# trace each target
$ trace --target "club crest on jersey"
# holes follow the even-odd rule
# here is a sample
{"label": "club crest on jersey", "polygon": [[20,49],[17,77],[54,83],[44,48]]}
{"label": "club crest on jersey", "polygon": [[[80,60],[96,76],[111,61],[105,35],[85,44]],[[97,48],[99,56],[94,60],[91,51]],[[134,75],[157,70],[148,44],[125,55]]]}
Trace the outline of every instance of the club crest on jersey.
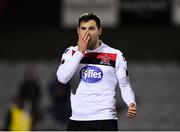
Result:
{"label": "club crest on jersey", "polygon": [[103,56],[101,56],[101,60],[100,64],[109,65],[110,65],[110,57],[106,54]]}
{"label": "club crest on jersey", "polygon": [[95,66],[87,66],[83,67],[80,71],[79,76],[80,74],[80,79],[84,81],[85,82],[89,83],[93,83],[97,82],[101,80],[103,76],[103,73],[101,69]]}

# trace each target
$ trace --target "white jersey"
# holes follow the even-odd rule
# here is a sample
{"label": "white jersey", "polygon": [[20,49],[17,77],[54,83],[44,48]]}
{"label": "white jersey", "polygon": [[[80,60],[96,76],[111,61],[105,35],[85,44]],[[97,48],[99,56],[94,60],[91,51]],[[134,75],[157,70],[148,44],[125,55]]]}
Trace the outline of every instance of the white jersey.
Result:
{"label": "white jersey", "polygon": [[116,103],[115,98],[115,88],[118,81],[121,90],[121,94],[123,99],[125,103],[129,106],[130,103],[135,103],[135,96],[130,84],[128,75],[127,74],[127,63],[122,54],[119,50],[110,47],[103,43],[102,42],[101,46],[96,49],[92,50],[88,50],[83,54],[77,50],[78,48],[77,46],[68,48],[62,56],[62,62],[57,71],[57,76],[58,80],[62,83],[67,83],[69,80],[71,83],[71,98],[72,116],[69,118],[72,120],[85,121],[94,120],[117,119],[117,116],[115,104]]}

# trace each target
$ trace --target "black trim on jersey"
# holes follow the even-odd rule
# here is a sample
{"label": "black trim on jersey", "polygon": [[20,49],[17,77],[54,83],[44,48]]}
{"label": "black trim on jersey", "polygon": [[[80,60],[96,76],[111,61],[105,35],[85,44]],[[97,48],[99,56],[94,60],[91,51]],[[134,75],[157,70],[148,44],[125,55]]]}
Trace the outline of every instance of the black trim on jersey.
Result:
{"label": "black trim on jersey", "polygon": [[79,62],[82,64],[95,64],[102,65],[111,66],[115,68],[115,61],[111,60],[110,59],[109,64],[103,63],[101,63],[101,59],[93,58],[84,58]]}
{"label": "black trim on jersey", "polygon": [[128,70],[126,70],[126,76],[129,76]]}

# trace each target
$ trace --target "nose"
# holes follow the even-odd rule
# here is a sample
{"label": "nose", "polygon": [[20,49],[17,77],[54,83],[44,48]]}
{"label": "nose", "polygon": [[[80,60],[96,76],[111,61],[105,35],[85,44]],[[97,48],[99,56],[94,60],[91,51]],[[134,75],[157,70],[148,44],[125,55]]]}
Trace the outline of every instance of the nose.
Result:
{"label": "nose", "polygon": [[85,29],[87,30],[85,31],[89,33],[91,31],[89,29]]}
{"label": "nose", "polygon": [[88,29],[86,29],[85,33],[86,31],[89,36],[90,34],[90,30]]}

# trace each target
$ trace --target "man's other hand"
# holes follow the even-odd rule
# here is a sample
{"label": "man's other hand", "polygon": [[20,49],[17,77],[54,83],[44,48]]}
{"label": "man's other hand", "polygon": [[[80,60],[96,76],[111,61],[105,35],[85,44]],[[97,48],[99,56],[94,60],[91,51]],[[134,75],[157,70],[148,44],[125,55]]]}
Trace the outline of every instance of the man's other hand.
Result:
{"label": "man's other hand", "polygon": [[127,116],[130,118],[132,118],[136,116],[137,108],[135,103],[131,103],[128,108],[128,111]]}

